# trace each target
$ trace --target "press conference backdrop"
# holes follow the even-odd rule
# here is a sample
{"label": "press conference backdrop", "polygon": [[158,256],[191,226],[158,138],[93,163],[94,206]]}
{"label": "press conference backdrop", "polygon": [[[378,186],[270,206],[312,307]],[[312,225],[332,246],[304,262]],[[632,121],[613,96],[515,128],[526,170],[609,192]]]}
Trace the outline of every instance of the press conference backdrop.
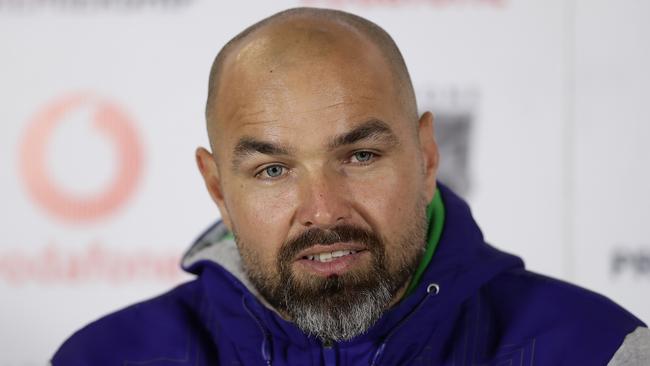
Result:
{"label": "press conference backdrop", "polygon": [[648,322],[650,318],[650,146],[650,89],[650,2],[643,0],[344,0],[300,1],[120,0],[0,0],[0,275],[0,365],[43,365],[66,337],[86,323],[110,311],[155,295],[191,278],[179,270],[177,261],[194,237],[219,217],[196,170],[193,155],[196,145],[207,146],[203,112],[209,66],[220,47],[245,26],[284,8],[307,5],[339,8],[367,17],[387,29],[402,49],[414,81],[420,109],[434,111],[442,154],[441,178],[467,197],[488,241],[502,249],[522,255],[530,269],[577,283],[609,296]]}

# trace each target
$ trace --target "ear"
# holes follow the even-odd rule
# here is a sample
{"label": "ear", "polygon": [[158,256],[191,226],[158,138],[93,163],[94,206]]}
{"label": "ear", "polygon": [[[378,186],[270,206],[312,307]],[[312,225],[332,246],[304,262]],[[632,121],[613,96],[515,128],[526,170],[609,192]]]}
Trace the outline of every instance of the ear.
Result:
{"label": "ear", "polygon": [[436,180],[439,163],[439,155],[437,143],[436,143],[434,134],[435,134],[433,122],[434,122],[434,118],[431,112],[426,112],[420,117],[419,121],[418,132],[421,152],[423,159],[423,170],[425,177],[425,189],[428,202],[432,201],[436,188]]}
{"label": "ear", "polygon": [[198,168],[203,178],[206,187],[212,199],[218,207],[224,223],[230,231],[232,231],[231,223],[228,210],[225,203],[220,176],[214,157],[209,151],[204,148],[200,147],[196,149],[195,156]]}

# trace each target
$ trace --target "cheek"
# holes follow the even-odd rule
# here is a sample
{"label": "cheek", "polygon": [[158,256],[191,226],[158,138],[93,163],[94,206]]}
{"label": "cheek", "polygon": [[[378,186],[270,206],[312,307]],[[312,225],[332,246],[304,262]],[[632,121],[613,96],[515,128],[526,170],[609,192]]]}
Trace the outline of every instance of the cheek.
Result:
{"label": "cheek", "polygon": [[386,247],[386,265],[389,272],[401,271],[407,266],[412,269],[413,263],[424,244],[425,232],[421,232],[421,223],[423,212],[418,215],[417,211],[423,208],[421,202],[423,196],[424,182],[422,176],[413,170],[411,165],[411,171],[396,168],[385,171],[381,178],[371,179],[361,185],[355,184],[356,187],[365,187],[365,189],[356,188],[355,193],[355,200],[358,206],[357,210],[362,214],[375,232],[380,234],[385,241]]}
{"label": "cheek", "polygon": [[243,242],[250,246],[249,250],[255,252],[260,259],[266,264],[273,263],[279,249],[287,238],[295,200],[295,196],[288,187],[280,187],[258,186],[254,184],[240,184],[234,188],[229,196],[234,198],[227,200],[227,206],[234,229]]}
{"label": "cheek", "polygon": [[369,177],[362,179],[358,179],[350,184],[358,209],[373,228],[379,232],[390,241],[396,240],[396,233],[405,222],[413,219],[413,215],[420,199],[422,197],[423,183],[422,176],[412,169],[402,169],[398,164],[381,170]]}

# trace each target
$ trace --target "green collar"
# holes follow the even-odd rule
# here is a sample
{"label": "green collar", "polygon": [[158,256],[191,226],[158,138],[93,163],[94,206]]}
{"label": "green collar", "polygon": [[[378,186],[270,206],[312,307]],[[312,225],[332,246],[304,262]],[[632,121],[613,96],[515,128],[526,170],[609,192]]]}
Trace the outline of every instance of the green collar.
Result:
{"label": "green collar", "polygon": [[437,189],[431,202],[427,207],[427,215],[429,224],[428,235],[428,240],[426,246],[425,252],[419,265],[411,280],[404,296],[408,296],[418,285],[424,272],[427,268],[431,260],[438,245],[443,229],[445,217],[445,208],[439,190]]}

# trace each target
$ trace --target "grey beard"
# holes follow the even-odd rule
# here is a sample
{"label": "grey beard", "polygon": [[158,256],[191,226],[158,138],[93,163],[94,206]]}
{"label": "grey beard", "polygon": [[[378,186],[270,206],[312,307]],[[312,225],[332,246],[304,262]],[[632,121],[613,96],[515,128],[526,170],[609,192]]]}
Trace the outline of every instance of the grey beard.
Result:
{"label": "grey beard", "polygon": [[367,271],[353,272],[327,278],[306,278],[301,281],[295,278],[289,267],[280,270],[280,280],[275,282],[276,286],[268,286],[274,281],[263,281],[253,275],[251,279],[264,297],[279,311],[286,314],[302,331],[323,341],[337,341],[348,340],[364,333],[380,318],[390,304],[394,297],[409,279],[421,257],[421,251],[417,251],[400,269],[392,273],[386,269],[383,245],[377,244],[370,246],[372,262]]}
{"label": "grey beard", "polygon": [[335,341],[348,340],[366,332],[381,316],[393,297],[391,286],[382,279],[371,288],[367,288],[354,294],[343,293],[338,295],[336,299],[319,297],[307,299],[297,299],[291,296],[289,291],[285,292],[284,306],[287,313],[291,315],[292,321],[304,332],[325,341]]}
{"label": "grey beard", "polygon": [[[412,276],[424,252],[425,237],[427,232],[426,201],[422,199],[416,210],[412,223],[397,240],[395,248],[401,248],[391,253],[392,267],[385,253],[386,244],[375,233],[358,228],[345,225],[326,230],[309,230],[284,244],[276,260],[277,268],[275,273],[262,264],[252,247],[238,238],[237,231],[233,230],[242,258],[244,270],[252,283],[268,303],[281,313],[288,316],[302,331],[323,341],[334,341],[349,340],[366,332],[384,313],[401,289]],[[305,277],[301,280],[294,277],[291,266],[296,255],[302,250],[316,244],[326,245],[337,242],[354,242],[366,244],[372,258],[370,268],[327,278]]]}
{"label": "grey beard", "polygon": [[[385,254],[385,244],[374,233],[350,226],[339,226],[327,231],[316,229],[307,231],[284,246],[277,258],[277,277],[269,278],[267,273],[257,270],[262,266],[246,266],[248,277],[262,295],[275,309],[286,315],[304,332],[325,341],[335,341],[348,340],[365,332],[379,319],[390,303],[393,297],[410,277],[421,256],[419,250],[414,253],[393,272],[388,271]],[[371,262],[367,269],[350,272],[325,278],[309,275],[297,278],[292,270],[292,264],[297,253],[317,243],[327,244],[353,241],[366,244],[367,254],[371,256]]]}

